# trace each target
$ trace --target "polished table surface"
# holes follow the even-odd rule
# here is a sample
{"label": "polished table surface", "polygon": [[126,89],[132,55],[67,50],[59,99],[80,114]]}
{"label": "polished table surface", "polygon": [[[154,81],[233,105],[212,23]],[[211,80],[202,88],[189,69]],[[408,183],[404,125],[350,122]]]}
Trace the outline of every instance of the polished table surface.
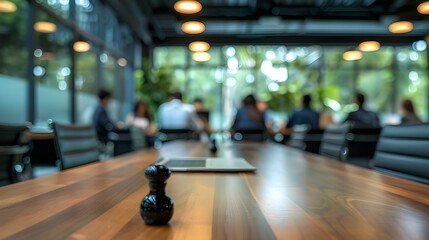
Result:
{"label": "polished table surface", "polygon": [[146,226],[139,214],[140,201],[148,192],[148,182],[144,175],[145,168],[161,157],[176,156],[211,156],[206,144],[179,141],[166,144],[159,150],[151,149],[139,151],[102,162],[64,171],[58,174],[0,188],[0,239],[221,239],[417,239],[429,239],[429,186],[389,176],[283,146],[271,143],[227,144],[220,146],[217,156],[242,156],[258,168],[255,173],[173,173],[167,183],[167,193],[174,201],[174,215],[167,226]]}

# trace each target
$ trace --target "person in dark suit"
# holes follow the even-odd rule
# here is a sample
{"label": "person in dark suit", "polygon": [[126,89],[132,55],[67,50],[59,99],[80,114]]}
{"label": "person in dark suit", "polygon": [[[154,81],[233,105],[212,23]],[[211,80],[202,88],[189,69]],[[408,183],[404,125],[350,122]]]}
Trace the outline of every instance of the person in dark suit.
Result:
{"label": "person in dark suit", "polygon": [[303,107],[299,110],[294,112],[288,122],[286,127],[289,129],[293,128],[293,126],[298,125],[306,124],[307,125],[312,129],[319,129],[319,123],[320,113],[310,108],[311,100],[312,100],[310,95],[304,95],[302,98],[302,103]]}
{"label": "person in dark suit", "polygon": [[99,91],[98,96],[100,103],[96,108],[93,115],[93,123],[96,129],[97,135],[99,141],[104,143],[108,142],[108,133],[116,128],[115,125],[110,119],[107,113],[106,109],[111,100],[111,93],[108,91],[103,89]]}
{"label": "person in dark suit", "polygon": [[344,121],[345,122],[349,121],[350,122],[354,123],[354,127],[361,128],[376,128],[380,127],[380,124],[379,119],[377,113],[364,109],[364,105],[365,99],[364,95],[360,93],[357,93],[355,97],[355,102],[358,106],[358,110],[350,113],[349,114]]}

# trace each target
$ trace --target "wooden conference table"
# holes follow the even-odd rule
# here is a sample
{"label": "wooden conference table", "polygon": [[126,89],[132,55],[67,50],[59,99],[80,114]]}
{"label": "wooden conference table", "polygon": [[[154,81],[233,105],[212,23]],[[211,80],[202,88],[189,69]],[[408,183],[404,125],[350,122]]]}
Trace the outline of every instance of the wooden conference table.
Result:
{"label": "wooden conference table", "polygon": [[150,149],[120,156],[110,160],[65,171],[55,175],[16,184],[0,188],[0,239],[220,239],[410,239],[429,239],[429,186],[416,183],[348,165],[329,159],[276,144],[225,144],[219,148],[218,156],[243,156],[258,169],[256,173],[173,173],[167,184],[167,193],[175,202],[175,212],[169,224],[164,226],[146,226],[139,215],[140,201],[148,192],[148,183],[144,175],[145,168],[162,156],[210,156],[207,146],[202,143],[177,141],[166,144],[159,150]]}

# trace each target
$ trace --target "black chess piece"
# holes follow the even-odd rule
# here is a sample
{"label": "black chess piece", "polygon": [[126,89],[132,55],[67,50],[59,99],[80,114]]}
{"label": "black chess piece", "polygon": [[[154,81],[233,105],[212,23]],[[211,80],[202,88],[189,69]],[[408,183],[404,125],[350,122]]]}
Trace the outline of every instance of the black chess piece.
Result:
{"label": "black chess piece", "polygon": [[149,184],[150,190],[149,194],[144,197],[141,203],[140,212],[141,216],[147,225],[160,225],[167,224],[171,218],[173,214],[174,206],[173,201],[170,197],[166,195],[165,191],[166,181],[171,175],[171,171],[166,166],[160,165],[150,165],[145,171],[145,175],[149,180]]}

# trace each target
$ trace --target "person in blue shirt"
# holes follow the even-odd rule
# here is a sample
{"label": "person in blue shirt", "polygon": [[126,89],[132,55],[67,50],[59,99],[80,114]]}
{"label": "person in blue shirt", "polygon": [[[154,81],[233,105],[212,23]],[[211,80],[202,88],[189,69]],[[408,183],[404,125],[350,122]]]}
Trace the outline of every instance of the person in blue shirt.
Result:
{"label": "person in blue shirt", "polygon": [[315,111],[310,107],[311,101],[312,100],[310,95],[304,95],[302,98],[302,103],[303,107],[299,110],[294,112],[290,118],[288,122],[286,127],[289,129],[293,128],[293,126],[298,125],[306,124],[307,125],[312,129],[319,129],[319,123],[320,113]]}
{"label": "person in blue shirt", "polygon": [[257,103],[255,97],[252,95],[248,95],[243,99],[243,103],[242,107],[238,109],[236,114],[235,119],[231,128],[231,130],[266,130],[264,115],[257,107]]}

